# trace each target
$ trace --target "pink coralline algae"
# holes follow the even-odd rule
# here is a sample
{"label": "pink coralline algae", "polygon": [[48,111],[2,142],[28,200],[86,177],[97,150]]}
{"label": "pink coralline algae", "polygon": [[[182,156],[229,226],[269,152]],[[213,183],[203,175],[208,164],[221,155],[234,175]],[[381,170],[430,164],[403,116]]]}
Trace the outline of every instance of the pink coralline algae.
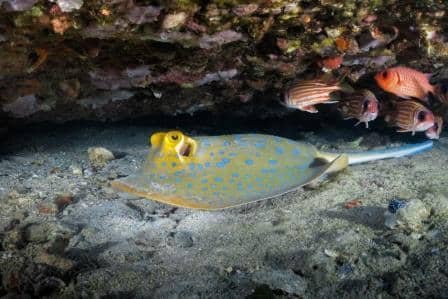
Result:
{"label": "pink coralline algae", "polygon": [[140,66],[136,68],[128,68],[122,71],[116,70],[114,69],[110,70],[100,69],[93,71],[89,72],[92,84],[99,89],[106,90],[116,90],[122,88],[141,87],[145,85],[146,80],[148,80],[150,73],[148,66]]}
{"label": "pink coralline algae", "polygon": [[38,1],[39,0],[0,0],[0,7],[4,7],[7,11],[24,11],[29,9],[33,7]]}
{"label": "pink coralline algae", "polygon": [[60,8],[62,12],[69,12],[80,9],[82,6],[84,1],[82,0],[59,0],[55,1],[51,1],[53,2],[57,2],[57,3]]}
{"label": "pink coralline algae", "polygon": [[199,46],[204,49],[209,49],[229,43],[241,40],[244,40],[244,36],[240,33],[232,30],[226,30],[214,34],[212,35],[205,35],[200,38],[199,42]]}
{"label": "pink coralline algae", "polygon": [[206,74],[204,78],[201,79],[196,81],[194,85],[199,86],[207,84],[216,81],[228,80],[234,77],[238,74],[238,70],[234,69],[229,69],[231,70],[219,71],[215,73]]}
{"label": "pink coralline algae", "polygon": [[236,15],[240,17],[250,15],[257,11],[258,7],[259,7],[258,4],[244,4],[236,6],[232,10],[232,12]]}
{"label": "pink coralline algae", "polygon": [[37,98],[33,94],[31,95],[26,95],[18,98],[13,102],[3,105],[3,111],[11,113],[14,116],[19,118],[23,118],[31,115],[43,109],[42,108],[39,104],[38,105]]}
{"label": "pink coralline algae", "polygon": [[156,21],[158,17],[160,14],[161,9],[160,7],[150,6],[134,6],[128,11],[127,16],[128,20],[132,23],[135,24],[141,24],[150,23]]}

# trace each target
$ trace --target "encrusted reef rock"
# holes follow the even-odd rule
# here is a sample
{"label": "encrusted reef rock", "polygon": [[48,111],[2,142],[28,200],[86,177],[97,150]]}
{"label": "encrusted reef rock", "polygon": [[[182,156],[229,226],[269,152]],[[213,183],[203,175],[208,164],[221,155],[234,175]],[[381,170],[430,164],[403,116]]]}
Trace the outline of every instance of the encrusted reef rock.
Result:
{"label": "encrusted reef rock", "polygon": [[226,112],[250,113],[257,109],[259,115],[273,113],[271,109],[260,109],[279,99],[286,83],[298,77],[318,76],[324,71],[334,71],[336,76],[348,71],[348,79],[355,82],[361,77],[393,64],[405,64],[429,73],[447,62],[448,55],[446,2],[442,1],[290,1],[278,0],[253,1],[221,0],[201,1],[73,0],[0,0],[0,118],[3,122],[18,123],[48,120],[64,121],[76,119],[116,119],[146,115],[190,113],[203,110],[219,113]]}

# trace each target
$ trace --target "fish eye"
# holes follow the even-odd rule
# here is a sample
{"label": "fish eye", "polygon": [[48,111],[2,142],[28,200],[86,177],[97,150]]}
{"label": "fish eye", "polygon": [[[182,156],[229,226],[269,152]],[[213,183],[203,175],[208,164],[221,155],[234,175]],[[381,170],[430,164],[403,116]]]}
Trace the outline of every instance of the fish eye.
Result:
{"label": "fish eye", "polygon": [[388,71],[383,71],[382,76],[383,78],[387,78],[388,76]]}
{"label": "fish eye", "polygon": [[419,121],[424,121],[426,117],[426,111],[420,111],[417,116],[417,117]]}
{"label": "fish eye", "polygon": [[363,110],[367,110],[369,105],[369,103],[367,100],[363,102]]}

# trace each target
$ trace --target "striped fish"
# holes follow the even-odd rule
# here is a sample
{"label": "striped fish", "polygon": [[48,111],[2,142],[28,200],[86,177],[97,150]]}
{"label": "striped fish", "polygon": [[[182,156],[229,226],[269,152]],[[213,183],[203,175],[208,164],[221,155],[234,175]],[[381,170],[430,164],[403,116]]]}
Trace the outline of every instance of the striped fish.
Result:
{"label": "striped fish", "polygon": [[377,99],[373,93],[368,90],[361,90],[354,93],[344,100],[339,103],[338,108],[341,112],[345,120],[354,118],[359,121],[354,125],[356,126],[363,122],[365,123],[366,128],[368,128],[368,122],[376,119],[378,115],[379,109],[379,104]]}
{"label": "striped fish", "polygon": [[385,121],[390,122],[391,124],[400,128],[397,132],[412,132],[412,136],[417,132],[421,131],[425,131],[430,128],[434,126],[435,120],[434,114],[430,110],[420,103],[416,101],[410,100],[406,100],[402,101],[397,101],[396,104],[394,113],[389,114],[385,117]]}
{"label": "striped fish", "polygon": [[299,81],[291,86],[284,94],[284,100],[283,104],[289,108],[293,108],[312,113],[317,113],[318,111],[313,105],[324,103],[333,103],[337,102],[330,99],[330,94],[335,91],[342,90],[338,82],[332,83],[328,83],[318,79],[308,80]]}
{"label": "striped fish", "polygon": [[427,138],[432,139],[439,139],[439,137],[443,127],[443,118],[439,116],[435,116],[435,122],[433,126],[425,131]]}

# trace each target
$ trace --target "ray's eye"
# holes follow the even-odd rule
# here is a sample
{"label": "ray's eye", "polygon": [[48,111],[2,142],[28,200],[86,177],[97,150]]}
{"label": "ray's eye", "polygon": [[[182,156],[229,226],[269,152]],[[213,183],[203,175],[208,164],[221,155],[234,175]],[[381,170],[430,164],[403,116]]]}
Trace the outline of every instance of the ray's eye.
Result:
{"label": "ray's eye", "polygon": [[426,116],[426,112],[424,111],[420,111],[417,116],[418,120],[423,122],[425,120]]}
{"label": "ray's eye", "polygon": [[178,135],[171,135],[171,140],[176,141],[180,138],[179,137]]}
{"label": "ray's eye", "polygon": [[388,71],[384,71],[382,74],[382,76],[385,80],[387,78],[389,74]]}

